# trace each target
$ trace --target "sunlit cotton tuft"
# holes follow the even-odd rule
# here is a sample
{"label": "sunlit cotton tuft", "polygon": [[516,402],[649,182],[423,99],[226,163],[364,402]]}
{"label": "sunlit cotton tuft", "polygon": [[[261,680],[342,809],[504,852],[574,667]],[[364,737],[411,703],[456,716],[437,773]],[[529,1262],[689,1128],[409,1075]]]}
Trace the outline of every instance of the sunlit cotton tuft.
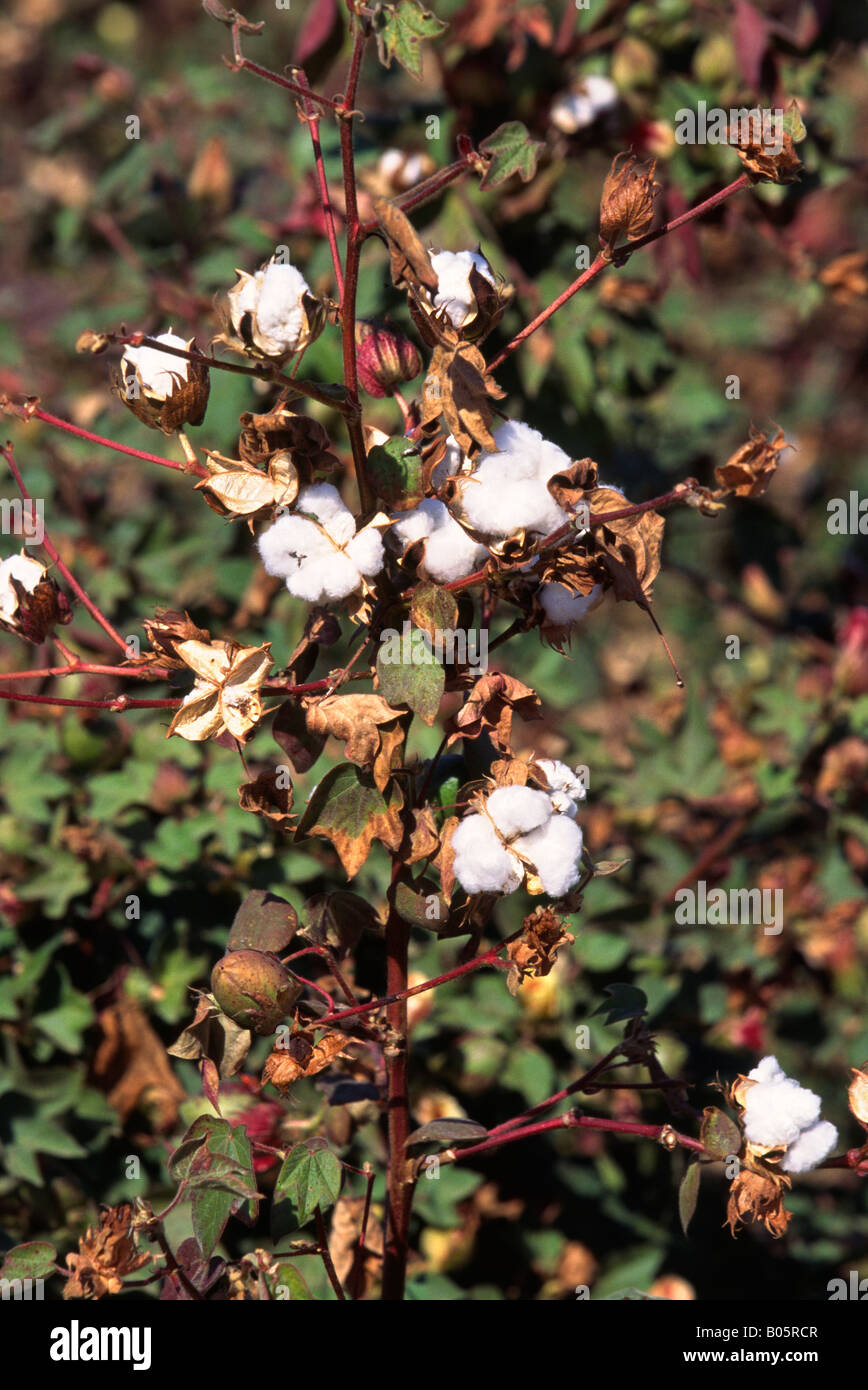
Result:
{"label": "sunlit cotton tuft", "polygon": [[382,539],[378,529],[370,525],[357,532],[354,517],[331,484],[321,483],[304,488],[299,495],[296,512],[279,518],[258,538],[258,549],[267,572],[285,579],[287,588],[293,596],[313,603],[344,598],[360,589],[366,579],[372,579],[383,568],[384,558]]}

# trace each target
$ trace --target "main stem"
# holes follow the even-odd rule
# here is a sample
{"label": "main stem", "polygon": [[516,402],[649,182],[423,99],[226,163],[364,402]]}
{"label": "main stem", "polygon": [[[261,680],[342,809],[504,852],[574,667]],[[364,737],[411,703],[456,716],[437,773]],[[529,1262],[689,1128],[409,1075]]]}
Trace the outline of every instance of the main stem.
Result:
{"label": "main stem", "polygon": [[[408,1248],[411,1186],[406,1177],[406,1143],[409,1133],[407,1030],[407,997],[394,999],[387,1007],[389,1034],[387,1049],[387,1114],[388,1148],[387,1203],[382,1292],[383,1301],[402,1301],[404,1294]],[[386,929],[387,994],[403,996],[407,987],[409,929],[391,902]],[[400,860],[396,860],[393,876],[393,888],[400,868]]]}
{"label": "main stem", "polygon": [[361,419],[355,337],[356,305],[361,247],[364,239],[358,213],[354,155],[353,127],[354,107],[362,58],[367,36],[363,28],[359,27],[356,32],[346,92],[338,115],[346,211],[346,254],[343,291],[340,310],[344,380],[353,413],[347,416],[346,424],[353,457],[362,514],[373,511],[374,498],[367,476],[367,456]]}

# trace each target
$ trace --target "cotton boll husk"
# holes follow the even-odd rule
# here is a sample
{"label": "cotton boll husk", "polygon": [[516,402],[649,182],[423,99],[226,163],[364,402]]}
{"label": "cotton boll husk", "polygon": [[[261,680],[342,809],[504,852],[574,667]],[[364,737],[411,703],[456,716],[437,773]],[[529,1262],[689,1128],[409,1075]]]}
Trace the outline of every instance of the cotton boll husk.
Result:
{"label": "cotton boll husk", "polygon": [[827,1121],[819,1121],[802,1130],[798,1137],[791,1143],[781,1161],[781,1167],[784,1171],[798,1173],[807,1171],[821,1162],[831,1153],[838,1141],[838,1132],[834,1125]]}
{"label": "cotton boll husk", "polygon": [[488,798],[486,808],[489,816],[503,836],[507,837],[532,831],[543,825],[552,815],[551,801],[547,793],[522,786],[511,786],[495,789]]}
{"label": "cotton boll husk", "polygon": [[560,583],[549,583],[541,586],[538,592],[538,597],[546,617],[551,622],[559,626],[568,626],[580,620],[596,607],[603,597],[603,591],[601,585],[595,585],[588,595],[574,594]]}
{"label": "cotton boll husk", "polygon": [[376,527],[366,527],[346,543],[346,554],[356,566],[361,575],[369,578],[374,576],[383,568],[384,554],[382,538]]}
{"label": "cotton boll husk", "polygon": [[434,469],[431,476],[431,481],[434,488],[439,488],[448,477],[459,474],[465,461],[465,456],[454,436],[450,434],[446,440],[446,452],[444,456]]}
{"label": "cotton boll husk", "polygon": [[551,897],[560,898],[578,883],[580,875],[580,860],[583,842],[582,831],[576,822],[567,816],[553,814],[550,819],[538,829],[521,837],[514,842],[515,848],[532,861],[545,891]]}
{"label": "cotton boll husk", "polygon": [[327,599],[339,600],[354,592],[359,586],[360,577],[358,568],[345,553],[333,549],[329,555],[307,561],[294,573],[287,578],[286,587],[293,596],[314,603],[322,602]]}
{"label": "cotton boll husk", "polygon": [[454,872],[463,889],[468,893],[491,892],[509,893],[518,888],[523,879],[524,872],[519,860],[505,849],[492,826],[484,816],[473,814],[462,820],[454,832],[451,843],[454,854]]}
{"label": "cotton boll husk", "polygon": [[[125,360],[131,363],[137,370],[144,388],[155,396],[165,398],[172,395],[180,383],[188,380],[189,360],[145,346],[139,348],[127,347],[123,355]],[[188,350],[188,342],[174,333],[166,333],[158,336],[157,341],[182,350]]]}

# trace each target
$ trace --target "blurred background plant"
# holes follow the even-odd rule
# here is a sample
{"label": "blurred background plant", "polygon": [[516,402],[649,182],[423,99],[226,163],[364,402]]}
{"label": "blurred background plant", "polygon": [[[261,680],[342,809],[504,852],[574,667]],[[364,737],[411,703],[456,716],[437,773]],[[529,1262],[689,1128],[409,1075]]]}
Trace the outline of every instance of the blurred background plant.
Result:
{"label": "blurred background plant", "polygon": [[[767,1051],[820,1096],[846,1147],[860,1139],[846,1108],[847,1070],[867,1057],[868,566],[865,536],[829,533],[828,500],[868,494],[862,376],[868,335],[863,143],[868,123],[863,14],[829,2],[598,4],[436,1],[445,39],[423,47],[418,81],[396,63],[366,84],[358,142],[364,219],[377,193],[392,195],[453,158],[459,133],[480,141],[505,120],[520,119],[545,147],[535,177],[491,192],[460,182],[413,218],[427,244],[481,247],[517,291],[498,333],[504,342],[576,277],[578,247],[596,252],[599,193],[613,155],[626,148],[657,159],[664,217],[675,216],[741,172],[732,148],[676,143],[677,110],[798,102],[807,130],[798,185],[758,187],[608,273],[539,330],[499,373],[507,415],[524,419],[641,502],[690,473],[705,482],[755,425],[780,425],[794,446],[767,496],[709,517],[671,512],[654,606],[687,682],[680,691],[645,616],[608,600],[576,635],[568,663],[532,634],[513,640],[510,667],[543,696],[544,714],[513,746],[587,764],[591,790],[581,818],[594,859],[630,859],[618,876],[596,880],[556,970],[511,997],[499,975],[481,972],[423,999],[414,1024],[416,1122],[465,1114],[487,1126],[548,1096],[621,1035],[594,1014],[607,984],[629,981],[645,992],[664,1067],[694,1084],[695,1105],[715,1103],[708,1081],[747,1070]],[[335,883],[335,854],[320,844],[282,851],[281,838],[238,806],[239,761],[223,748],[164,740],[169,717],[1,703],[0,828],[0,1224],[5,1245],[46,1237],[65,1250],[94,1222],[98,1202],[167,1201],[166,1155],[202,1106],[195,1067],[165,1057],[249,887],[275,891],[298,907]],[[224,68],[225,34],[192,0],[151,0],[147,7],[75,0],[14,0],[0,20],[0,64],[6,96],[0,128],[0,391],[29,394],[86,429],[147,450],[154,439],[111,395],[103,360],[73,356],[81,331],[118,325],[211,338],[213,293],[287,243],[315,293],[335,292],[305,129],[286,94]],[[585,1283],[596,1298],[631,1285],[666,1297],[819,1299],[837,1272],[868,1269],[868,1214],[860,1180],[845,1172],[807,1175],[787,1199],[795,1218],[780,1242],[753,1226],[734,1242],[722,1226],[726,1187],[711,1171],[687,1240],[674,1219],[673,1159],[659,1146],[567,1131],[514,1146],[420,1183],[409,1296],[421,1299],[565,1299]],[[61,553],[124,636],[161,604],[188,609],[196,622],[288,653],[300,635],[304,609],[260,572],[245,533],[192,502],[188,480],[41,428],[4,422]],[[278,1107],[237,1088],[237,1108],[277,1144],[305,1135],[316,1118],[349,1162],[382,1159],[379,1126],[313,1078]],[[286,9],[251,2],[245,12],[269,27],[247,50],[276,70],[297,61],[315,86],[344,44],[344,17],[332,0]],[[674,925],[674,892],[697,881],[784,890],[784,931]],[[209,446],[234,455],[240,412],[257,406],[249,379],[220,374],[201,430]],[[366,247],[358,314],[398,308],[384,247]],[[607,1090],[582,1101],[586,1113],[663,1122],[666,1107],[634,1090]],[[377,907],[386,899],[388,857],[376,847],[352,887]],[[337,336],[325,333],[305,353],[306,376],[340,380]],[[442,945],[419,931],[410,964],[420,980],[446,968]],[[320,131],[336,209],[342,204],[336,128],[324,120]],[[381,946],[360,939],[357,982],[380,989]],[[614,84],[602,106],[569,100],[590,74]],[[106,680],[84,675],[64,681],[63,695],[105,697]],[[395,401],[366,402],[366,418],[396,433]],[[495,917],[502,932],[518,928],[523,905],[509,898]],[[263,1235],[231,1228],[230,1253],[253,1251]],[[265,729],[249,750],[254,770],[274,761]],[[0,672],[21,669],[22,649],[4,636]],[[304,1267],[312,1292],[329,1297],[324,1273]],[[590,1025],[591,1052],[576,1054],[576,1027]],[[129,1153],[143,1160],[139,1178],[125,1176]],[[297,805],[323,769],[296,786]]]}

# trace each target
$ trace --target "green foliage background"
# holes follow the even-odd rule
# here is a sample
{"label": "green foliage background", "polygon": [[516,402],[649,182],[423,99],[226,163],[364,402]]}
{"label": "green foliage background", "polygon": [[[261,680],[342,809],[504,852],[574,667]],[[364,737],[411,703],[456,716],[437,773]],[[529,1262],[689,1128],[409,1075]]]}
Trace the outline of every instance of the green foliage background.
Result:
{"label": "green foliage background", "polygon": [[[517,743],[591,768],[585,830],[595,858],[630,859],[620,874],[591,884],[568,958],[533,1001],[509,997],[501,974],[483,972],[440,992],[414,1032],[416,1098],[442,1091],[487,1126],[548,1096],[621,1034],[593,1015],[608,984],[628,980],[645,990],[665,1067],[692,1082],[698,1107],[717,1101],[709,1082],[748,1069],[768,1050],[821,1097],[847,1148],[860,1140],[845,1103],[849,1068],[868,1058],[865,790],[868,755],[868,637],[845,672],[842,631],[868,603],[865,538],[829,535],[827,500],[868,490],[863,385],[868,309],[864,286],[836,294],[821,272],[864,241],[864,56],[854,7],[774,3],[757,7],[769,26],[757,87],[729,5],[602,4],[576,16],[586,49],[567,61],[533,40],[512,66],[515,14],[561,16],[562,5],[512,6],[489,43],[455,42],[462,6],[439,0],[435,10],[454,27],[427,55],[421,83],[369,57],[362,81],[361,169],[394,144],[448,162],[459,130],[479,141],[509,118],[547,139],[549,98],[581,73],[612,73],[623,97],[618,119],[570,142],[555,136],[534,183],[484,193],[467,181],[417,217],[430,243],[455,249],[477,244],[518,291],[500,332],[504,341],[576,276],[576,247],[595,246],[599,192],[613,154],[658,139],[669,216],[738,175],[731,148],[676,145],[648,122],[673,123],[678,108],[798,98],[808,130],[799,185],[755,190],[607,276],[639,285],[635,305],[600,282],[575,299],[500,372],[508,416],[526,420],[639,502],[691,473],[704,482],[756,426],[780,425],[795,446],[766,499],[733,504],[712,520],[687,509],[670,515],[654,607],[687,683],[680,692],[647,619],[610,601],[592,615],[565,661],[531,634],[509,645],[503,665],[543,695],[545,723],[526,727]],[[189,986],[204,987],[239,902],[251,886],[272,889],[297,906],[341,879],[328,847],[287,844],[236,805],[242,768],[226,749],[166,741],[164,711],[94,716],[0,702],[0,1145],[0,1224],[4,1244],[42,1238],[71,1249],[101,1202],[170,1198],[165,1158],[201,1105],[194,1066],[172,1064],[189,1097],[172,1132],[159,1133],[147,1095],[123,1127],[94,1069],[101,1011],[120,991],[137,999],[160,1038],[169,1043],[191,1015]],[[133,5],[20,0],[0,22],[0,59],[9,93],[2,121],[0,389],[41,396],[46,408],[119,441],[150,450],[154,439],[109,393],[105,360],[74,357],[79,332],[120,325],[212,336],[211,295],[285,243],[315,289],[330,285],[328,248],[309,228],[310,140],[285,94],[224,66],[228,35],[190,0]],[[570,1299],[568,1242],[581,1242],[596,1261],[593,1297],[678,1274],[703,1298],[821,1300],[835,1272],[868,1268],[868,1210],[857,1180],[823,1173],[796,1182],[788,1237],[722,1230],[726,1188],[717,1168],[706,1175],[688,1240],[675,1214],[681,1159],[647,1143],[567,1134],[524,1144],[419,1185],[414,1299]],[[249,535],[201,506],[188,481],[41,428],[8,426],[29,486],[73,569],[125,635],[160,605],[181,608],[222,636],[242,595],[255,599],[257,566]],[[720,885],[785,888],[785,931],[777,938],[747,928],[675,927],[670,892],[689,874]],[[319,1112],[332,1142],[351,1163],[384,1156],[376,1123],[354,1128],[310,1081],[285,1106],[289,1134]],[[262,399],[242,377],[215,376],[207,419],[192,439],[233,455],[239,413]],[[246,50],[275,69],[291,61],[306,8],[251,3],[245,12],[268,27]],[[288,655],[301,629],[302,607],[285,594],[236,635]],[[218,140],[233,174],[223,203],[192,195],[189,175],[209,140]],[[374,242],[365,250],[359,311],[404,313]],[[586,1112],[668,1119],[661,1100],[608,1092],[584,1101]],[[418,932],[411,968],[432,975],[454,963],[455,947]],[[340,379],[337,336],[327,331],[304,358],[308,377]],[[352,888],[382,905],[388,860],[376,849]],[[359,946],[359,983],[382,987],[382,945],[374,937]],[[530,904],[513,898],[498,909],[495,931],[513,930]],[[103,695],[107,682],[86,675],[63,682],[63,695]],[[256,767],[280,760],[265,727],[250,747]],[[28,653],[4,634],[0,670],[21,670]],[[227,1251],[251,1249],[268,1237],[231,1226]],[[367,419],[396,432],[393,404],[370,401]],[[335,129],[322,122],[327,167],[338,170]],[[440,735],[422,729],[413,750],[430,756]],[[578,1024],[591,1025],[592,1052],[576,1054]],[[299,807],[328,759],[295,788]],[[188,1232],[183,1208],[169,1219],[172,1238]],[[142,1177],[125,1177],[126,1155],[142,1156]],[[125,138],[128,114],[141,117],[141,140]],[[126,919],[128,894],[141,897],[141,920]],[[315,408],[343,450],[340,422]],[[740,637],[740,659],[725,659],[727,636]],[[738,401],[723,392],[731,372],[742,382]],[[440,116],[440,138],[425,140],[429,116]]]}

